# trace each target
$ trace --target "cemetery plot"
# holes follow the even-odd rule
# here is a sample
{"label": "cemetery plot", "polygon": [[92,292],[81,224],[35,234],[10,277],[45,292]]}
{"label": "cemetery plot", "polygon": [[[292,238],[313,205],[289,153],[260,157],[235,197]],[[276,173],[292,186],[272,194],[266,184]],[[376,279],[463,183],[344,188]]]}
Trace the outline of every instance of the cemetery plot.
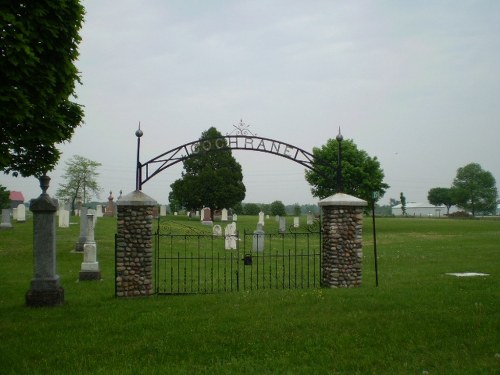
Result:
{"label": "cemetery plot", "polygon": [[[181,294],[226,292],[243,290],[268,289],[314,288],[320,286],[321,237],[319,232],[260,234],[257,240],[253,232],[245,232],[236,236],[236,249],[227,249],[225,236],[205,234],[163,234],[156,232],[155,237],[155,289],[157,294]],[[257,246],[255,240],[259,241]]]}

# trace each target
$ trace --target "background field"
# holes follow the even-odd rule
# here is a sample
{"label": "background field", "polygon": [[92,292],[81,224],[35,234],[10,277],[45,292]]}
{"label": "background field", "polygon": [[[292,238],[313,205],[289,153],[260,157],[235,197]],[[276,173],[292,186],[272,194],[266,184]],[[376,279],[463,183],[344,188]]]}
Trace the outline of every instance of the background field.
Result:
{"label": "background field", "polygon": [[[115,299],[113,277],[115,218],[102,218],[98,220],[95,236],[103,279],[97,282],[77,282],[83,255],[72,252],[79,235],[78,218],[72,218],[73,226],[57,229],[57,270],[65,291],[65,303],[62,307],[34,309],[24,307],[24,300],[32,275],[32,222],[14,223],[14,229],[0,231],[0,374],[150,374],[213,374],[424,374],[500,374],[500,220],[403,219],[385,218],[377,220],[377,239],[379,258],[379,287],[375,288],[371,218],[365,219],[364,242],[363,287],[355,289],[320,289],[266,290],[185,296],[158,296],[142,299]],[[170,217],[174,227],[192,226],[204,230],[197,221],[181,217]],[[461,278],[445,275],[450,272],[481,272],[491,274],[487,277]],[[238,229],[255,229],[256,218],[238,217]],[[273,230],[274,219],[266,222],[266,230]]]}

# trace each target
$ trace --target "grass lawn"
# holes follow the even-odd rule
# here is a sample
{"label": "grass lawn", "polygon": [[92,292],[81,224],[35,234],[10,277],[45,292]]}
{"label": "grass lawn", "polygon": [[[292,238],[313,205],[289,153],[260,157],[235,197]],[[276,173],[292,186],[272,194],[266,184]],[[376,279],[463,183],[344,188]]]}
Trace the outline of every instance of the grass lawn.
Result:
{"label": "grass lawn", "polygon": [[[72,252],[79,235],[78,218],[72,218],[70,228],[57,228],[57,270],[65,291],[65,304],[59,308],[25,308],[24,300],[33,272],[33,222],[14,223],[14,229],[0,231],[0,374],[500,374],[500,220],[473,220],[377,218],[377,240],[379,259],[379,288],[375,287],[371,218],[365,220],[364,241],[363,286],[355,289],[321,289],[265,290],[185,296],[159,296],[135,299],[114,299],[114,238],[116,219],[99,217],[95,234],[99,261],[103,278],[99,281],[77,282],[83,255]],[[206,231],[197,221],[181,217],[171,217],[172,228],[188,227]],[[257,219],[239,216],[238,229],[254,230]],[[479,272],[491,274],[486,277],[458,277],[445,275],[452,272]],[[266,230],[277,224],[272,219],[266,222]]]}

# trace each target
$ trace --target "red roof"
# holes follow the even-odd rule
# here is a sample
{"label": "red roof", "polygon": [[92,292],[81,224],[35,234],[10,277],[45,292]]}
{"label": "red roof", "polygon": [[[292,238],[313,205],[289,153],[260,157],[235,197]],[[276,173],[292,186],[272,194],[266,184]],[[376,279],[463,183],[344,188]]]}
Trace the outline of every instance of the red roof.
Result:
{"label": "red roof", "polygon": [[17,201],[24,202],[24,197],[22,193],[23,192],[15,191],[10,191],[10,193],[9,197],[11,201]]}

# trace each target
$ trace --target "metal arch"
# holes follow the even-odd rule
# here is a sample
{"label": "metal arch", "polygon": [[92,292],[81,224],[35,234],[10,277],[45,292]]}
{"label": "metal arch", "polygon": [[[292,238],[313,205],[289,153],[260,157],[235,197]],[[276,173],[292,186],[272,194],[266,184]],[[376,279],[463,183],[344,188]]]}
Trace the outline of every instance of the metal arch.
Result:
{"label": "metal arch", "polygon": [[322,173],[316,166],[320,165],[329,167],[327,163],[316,158],[313,154],[293,145],[269,138],[255,136],[241,135],[227,135],[219,137],[193,141],[179,146],[170,150],[151,159],[144,163],[137,162],[138,189],[142,190],[142,185],[164,170],[182,161],[192,157],[196,157],[199,151],[209,152],[213,151],[232,150],[248,150],[268,153],[280,156],[293,161],[311,170]]}

